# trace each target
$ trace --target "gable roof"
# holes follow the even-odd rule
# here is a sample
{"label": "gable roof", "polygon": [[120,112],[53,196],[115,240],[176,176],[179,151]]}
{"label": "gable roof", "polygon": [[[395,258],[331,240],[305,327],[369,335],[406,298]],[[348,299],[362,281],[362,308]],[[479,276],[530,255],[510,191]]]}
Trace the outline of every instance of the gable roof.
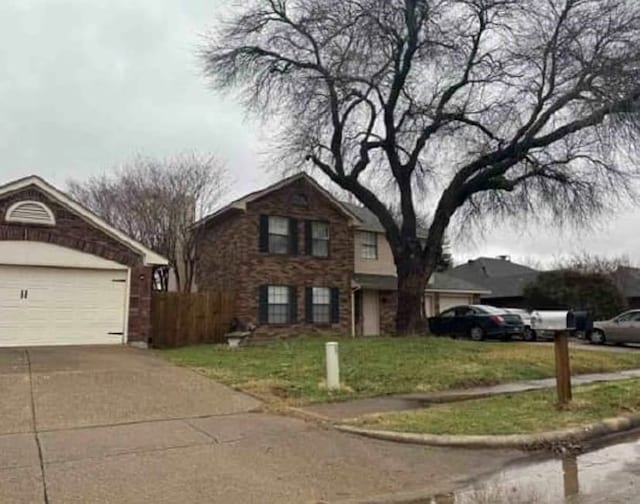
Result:
{"label": "gable roof", "polygon": [[134,251],[142,255],[145,264],[150,265],[167,265],[169,260],[156,253],[109,224],[101,218],[40,177],[35,175],[31,175],[8,183],[4,185],[0,186],[0,196],[22,190],[32,186],[36,188],[69,210],[76,214],[95,227],[101,230]]}
{"label": "gable roof", "polygon": [[495,258],[482,257],[469,261],[465,264],[450,269],[447,273],[452,276],[482,286],[491,292],[490,298],[519,297],[523,295],[524,288],[530,283],[536,280],[540,272],[529,267],[512,262],[506,258]]}
{"label": "gable roof", "polygon": [[204,217],[194,224],[194,227],[199,227],[206,224],[230,211],[236,210],[245,211],[248,203],[252,202],[299,180],[304,180],[308,182],[340,211],[346,216],[354,221],[359,222],[359,217],[348,207],[333,196],[330,192],[325,189],[311,176],[303,172],[291,176],[283,179],[265,188],[255,191],[235,200],[209,215]]}

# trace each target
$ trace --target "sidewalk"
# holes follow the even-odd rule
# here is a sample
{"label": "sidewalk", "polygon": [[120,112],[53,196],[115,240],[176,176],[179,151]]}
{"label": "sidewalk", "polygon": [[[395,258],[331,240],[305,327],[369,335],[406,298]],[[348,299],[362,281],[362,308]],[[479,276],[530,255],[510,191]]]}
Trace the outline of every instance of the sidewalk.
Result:
{"label": "sidewalk", "polygon": [[[555,378],[543,379],[503,384],[494,386],[463,389],[429,393],[417,393],[361,399],[343,402],[313,405],[305,407],[303,411],[333,419],[340,420],[355,418],[363,415],[423,408],[433,404],[461,401],[471,399],[482,398],[496,395],[530,391],[551,388],[555,387]],[[572,385],[580,385],[608,381],[616,381],[634,378],[640,378],[640,369],[617,372],[578,375],[572,377]]]}

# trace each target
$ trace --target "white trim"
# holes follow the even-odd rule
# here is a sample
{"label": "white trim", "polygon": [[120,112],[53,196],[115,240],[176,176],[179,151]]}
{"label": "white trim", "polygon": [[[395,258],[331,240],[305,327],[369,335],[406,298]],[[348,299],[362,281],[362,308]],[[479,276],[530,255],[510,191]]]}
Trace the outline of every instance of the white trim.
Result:
{"label": "white trim", "polygon": [[21,190],[32,185],[36,187],[49,196],[78,215],[91,224],[99,228],[134,251],[143,255],[143,260],[146,265],[168,265],[168,260],[156,253],[146,247],[110,225],[95,214],[70,198],[62,192],[39,177],[37,176],[31,176],[14,181],[0,187],[0,196],[9,193]]}
{"label": "white trim", "polygon": [[58,267],[81,269],[127,270],[126,265],[75,249],[44,242],[21,240],[0,240],[0,264],[6,265],[27,266]]}
{"label": "white trim", "polygon": [[131,289],[132,273],[132,269],[128,267],[127,272],[127,280],[125,296],[125,304],[124,319],[123,336],[122,343],[124,344],[128,343],[129,333],[129,318]]}
{"label": "white trim", "polygon": [[[5,212],[5,221],[8,222],[43,225],[51,226],[55,226],[56,222],[54,214],[48,206],[41,202],[33,200],[22,200],[11,205]],[[24,205],[35,205],[41,208],[48,215],[49,221],[47,222],[39,222],[12,216],[12,213],[18,208]]]}

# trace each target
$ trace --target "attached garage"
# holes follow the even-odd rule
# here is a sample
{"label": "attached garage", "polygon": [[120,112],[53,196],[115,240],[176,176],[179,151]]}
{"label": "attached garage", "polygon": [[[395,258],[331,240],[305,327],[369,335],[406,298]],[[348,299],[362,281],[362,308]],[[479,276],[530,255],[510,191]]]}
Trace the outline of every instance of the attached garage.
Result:
{"label": "attached garage", "polygon": [[450,308],[461,305],[474,304],[474,295],[454,295],[446,294],[448,295],[441,294],[439,297],[439,312],[442,312]]}
{"label": "attached garage", "polygon": [[30,177],[0,187],[0,319],[0,347],[21,347],[41,345],[84,345],[136,343],[146,344],[149,340],[151,295],[153,268],[167,261],[107,224],[96,216],[38,177]]}

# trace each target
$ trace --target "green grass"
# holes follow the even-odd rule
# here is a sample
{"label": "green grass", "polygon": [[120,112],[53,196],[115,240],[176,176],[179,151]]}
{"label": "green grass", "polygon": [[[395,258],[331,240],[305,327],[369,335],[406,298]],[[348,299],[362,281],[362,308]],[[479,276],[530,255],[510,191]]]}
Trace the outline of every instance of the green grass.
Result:
{"label": "green grass", "polygon": [[520,393],[442,405],[437,405],[424,409],[364,417],[352,423],[370,429],[420,433],[460,435],[507,434],[532,433],[553,430],[582,425],[621,414],[640,411],[640,380],[635,379],[581,386],[574,389],[574,400],[568,407],[561,409],[556,406],[555,390],[548,390]]}
{"label": "green grass", "polygon": [[[553,348],[546,345],[526,345],[519,343],[479,343],[441,338],[378,338],[364,339],[338,338],[340,356],[342,391],[328,392],[323,386],[324,375],[324,343],[328,340],[317,337],[304,337],[297,339],[278,342],[268,345],[231,349],[223,345],[196,346],[163,351],[164,357],[179,365],[193,367],[219,381],[261,396],[267,399],[282,400],[290,404],[301,404],[400,393],[425,392],[542,378],[554,376],[554,361]],[[572,373],[577,374],[635,368],[640,368],[640,352],[620,353],[584,350],[571,352]]]}

